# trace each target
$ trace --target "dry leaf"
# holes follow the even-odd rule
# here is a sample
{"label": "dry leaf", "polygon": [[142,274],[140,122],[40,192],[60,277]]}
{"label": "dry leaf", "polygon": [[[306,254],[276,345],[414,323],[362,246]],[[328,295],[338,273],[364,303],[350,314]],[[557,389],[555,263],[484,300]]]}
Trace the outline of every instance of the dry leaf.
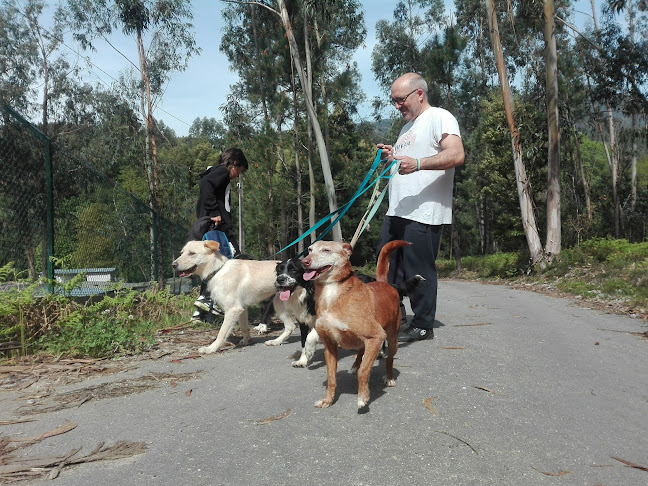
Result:
{"label": "dry leaf", "polygon": [[424,400],[424,404],[426,408],[436,415],[438,415],[438,411],[432,406],[432,402],[433,402],[435,398],[433,397],[431,397]]}
{"label": "dry leaf", "polygon": [[192,389],[190,389],[184,394],[188,397],[191,397],[192,393]]}

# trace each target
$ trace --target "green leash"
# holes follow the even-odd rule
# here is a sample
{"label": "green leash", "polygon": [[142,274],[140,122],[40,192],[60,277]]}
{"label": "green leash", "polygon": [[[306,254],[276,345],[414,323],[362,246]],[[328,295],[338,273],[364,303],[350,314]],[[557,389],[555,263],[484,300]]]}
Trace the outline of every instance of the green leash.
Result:
{"label": "green leash", "polygon": [[[376,157],[368,173],[354,195],[349,202],[323,218],[310,228],[298,238],[274,254],[280,253],[298,243],[320,227],[332,217],[338,215],[320,235],[315,241],[321,240],[337,223],[344,215],[356,200],[382,179],[387,179],[391,178],[391,174],[387,174],[395,164],[399,164],[399,160],[395,159],[380,173],[372,183],[368,183],[382,161],[381,156],[382,150],[378,150]],[[366,222],[361,232],[365,229],[369,221],[374,215],[384,196],[387,185],[377,203],[373,207],[369,218]],[[307,251],[306,249],[297,256],[302,257]]]}

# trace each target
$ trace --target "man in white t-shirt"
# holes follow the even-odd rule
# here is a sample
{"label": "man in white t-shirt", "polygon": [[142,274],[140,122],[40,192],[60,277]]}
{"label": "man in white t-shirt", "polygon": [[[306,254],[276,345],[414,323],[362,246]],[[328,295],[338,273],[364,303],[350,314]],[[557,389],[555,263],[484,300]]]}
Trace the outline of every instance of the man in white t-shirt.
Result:
{"label": "man in white t-shirt", "polygon": [[392,256],[389,273],[389,282],[397,284],[420,273],[425,279],[410,298],[414,316],[408,327],[402,328],[398,341],[405,342],[434,338],[433,325],[435,319],[437,296],[437,274],[435,262],[438,252],[443,225],[452,223],[452,205],[454,168],[464,163],[464,149],[457,121],[453,115],[444,109],[430,106],[427,99],[427,82],[417,73],[407,73],[394,81],[391,90],[391,101],[407,122],[402,129],[396,143],[392,145],[378,144],[382,151],[382,158],[391,161],[398,158],[400,166],[389,181],[389,207],[382,226],[377,252],[389,241],[399,239],[411,242],[411,246],[399,249]]}

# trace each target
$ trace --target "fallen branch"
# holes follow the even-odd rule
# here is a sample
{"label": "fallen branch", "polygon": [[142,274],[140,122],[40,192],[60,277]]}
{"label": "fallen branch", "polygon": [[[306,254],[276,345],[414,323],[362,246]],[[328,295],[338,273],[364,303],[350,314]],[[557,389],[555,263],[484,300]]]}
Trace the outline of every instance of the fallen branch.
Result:
{"label": "fallen branch", "polygon": [[628,466],[634,468],[648,472],[648,467],[646,467],[635,464],[623,459],[617,457],[611,456],[611,458],[623,463]]}
{"label": "fallen branch", "polygon": [[533,469],[539,472],[544,475],[551,476],[563,476],[569,473],[569,471],[567,470],[563,470],[557,473],[553,473],[542,471],[532,466]]}
{"label": "fallen branch", "polygon": [[282,419],[290,415],[291,413],[291,409],[287,409],[285,412],[276,416],[266,418],[254,421],[255,425],[264,425],[274,421]]}
{"label": "fallen branch", "polygon": [[451,434],[447,432],[443,431],[435,431],[438,433],[444,434],[449,436],[457,440],[466,445],[476,454],[478,454],[478,453],[474,447],[467,442],[462,439]]}

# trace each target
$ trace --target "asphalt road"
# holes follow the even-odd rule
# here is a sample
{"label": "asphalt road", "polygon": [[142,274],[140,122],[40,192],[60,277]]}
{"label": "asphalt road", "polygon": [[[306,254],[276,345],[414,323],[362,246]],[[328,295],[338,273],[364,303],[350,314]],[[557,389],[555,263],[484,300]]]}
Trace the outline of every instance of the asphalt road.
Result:
{"label": "asphalt road", "polygon": [[[281,347],[266,347],[258,337],[252,345],[197,359],[145,361],[129,371],[64,387],[61,391],[157,373],[192,373],[192,378],[123,397],[89,401],[76,408],[38,415],[33,422],[0,427],[1,434],[37,435],[72,420],[78,427],[30,448],[25,454],[61,454],[76,446],[89,453],[99,442],[145,441],[148,451],[132,458],[86,464],[62,471],[57,479],[29,482],[68,486],[161,485],[563,485],[648,485],[648,471],[626,465],[614,457],[648,468],[648,343],[637,334],[648,330],[646,322],[577,306],[573,301],[499,286],[445,280],[440,283],[438,321],[434,340],[400,346],[396,359],[397,383],[395,388],[383,388],[384,362],[377,362],[372,373],[369,412],[360,415],[356,410],[356,378],[348,373],[353,357],[348,351],[340,354],[337,401],[328,409],[316,409],[313,404],[325,394],[326,371],[320,348],[310,369],[293,369],[288,358],[300,347],[298,334]],[[3,400],[0,419],[10,417],[23,402]]]}

